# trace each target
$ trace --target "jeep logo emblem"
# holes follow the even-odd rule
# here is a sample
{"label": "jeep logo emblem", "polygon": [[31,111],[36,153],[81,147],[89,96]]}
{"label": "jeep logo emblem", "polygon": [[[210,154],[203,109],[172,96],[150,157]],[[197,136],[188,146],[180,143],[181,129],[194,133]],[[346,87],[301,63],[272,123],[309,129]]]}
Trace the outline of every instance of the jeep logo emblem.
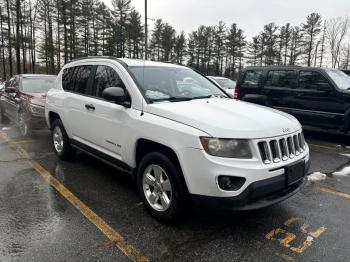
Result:
{"label": "jeep logo emblem", "polygon": [[285,133],[290,132],[290,128],[282,128],[282,132]]}

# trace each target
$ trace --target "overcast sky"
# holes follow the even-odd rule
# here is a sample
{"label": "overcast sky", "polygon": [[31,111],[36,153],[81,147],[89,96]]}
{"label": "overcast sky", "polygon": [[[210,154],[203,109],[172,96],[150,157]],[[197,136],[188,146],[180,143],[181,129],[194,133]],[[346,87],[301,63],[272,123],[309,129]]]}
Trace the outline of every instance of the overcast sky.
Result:
{"label": "overcast sky", "polygon": [[[246,35],[250,37],[257,34],[262,30],[264,25],[270,22],[276,22],[279,26],[289,22],[294,25],[298,25],[305,21],[306,16],[313,12],[318,12],[324,18],[330,18],[339,16],[350,15],[350,0],[239,0],[148,0],[148,16],[151,18],[161,18],[166,22],[170,23],[178,32],[182,30],[188,33],[194,30],[200,25],[215,25],[218,21],[222,20],[228,25],[234,22],[245,31]],[[142,14],[144,14],[144,0],[132,0],[132,5]],[[111,0],[103,0],[110,5]]]}

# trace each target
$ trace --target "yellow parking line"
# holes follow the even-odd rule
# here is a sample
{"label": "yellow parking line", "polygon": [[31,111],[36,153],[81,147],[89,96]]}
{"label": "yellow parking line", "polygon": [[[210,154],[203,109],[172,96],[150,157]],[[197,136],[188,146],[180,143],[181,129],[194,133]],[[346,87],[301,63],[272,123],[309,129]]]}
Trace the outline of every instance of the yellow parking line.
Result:
{"label": "yellow parking line", "polygon": [[332,194],[345,198],[350,199],[350,194],[345,193],[333,190],[328,188],[322,187],[318,187],[318,188],[320,191]]}
{"label": "yellow parking line", "polygon": [[18,141],[13,141],[14,144],[22,144],[31,143],[34,141],[30,140],[20,140]]}
{"label": "yellow parking line", "polygon": [[4,133],[0,130],[0,137],[3,139],[17,151],[21,156],[29,159],[28,162],[43,178],[77,209],[91,222],[111,241],[128,257],[133,261],[141,262],[145,261],[149,261],[147,257],[139,252],[137,249],[127,242],[121,234],[114,229],[108,224],[100,217],[81,201],[70,191],[62,184],[56,179],[43,167],[39,163],[34,160],[30,159],[28,153],[17,143],[12,140]]}
{"label": "yellow parking line", "polygon": [[309,146],[323,148],[328,149],[335,150],[338,148],[334,147],[324,146],[325,145],[312,144],[308,143]]}

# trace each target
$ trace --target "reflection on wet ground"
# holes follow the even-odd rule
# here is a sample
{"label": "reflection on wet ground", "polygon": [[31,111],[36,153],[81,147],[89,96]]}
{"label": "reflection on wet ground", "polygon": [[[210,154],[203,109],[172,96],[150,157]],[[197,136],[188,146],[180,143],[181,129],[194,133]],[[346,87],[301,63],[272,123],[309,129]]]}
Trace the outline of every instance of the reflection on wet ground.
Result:
{"label": "reflection on wet ground", "polygon": [[[348,140],[322,134],[321,138],[311,132],[306,132],[306,139],[316,146],[311,146],[311,156],[312,164],[310,172],[321,172],[327,174],[327,179],[310,183],[298,194],[282,203],[265,209],[251,212],[238,212],[231,214],[218,214],[205,211],[189,211],[187,217],[179,225],[173,226],[162,225],[148,215],[141,204],[133,181],[114,170],[84,154],[80,154],[71,162],[58,161],[51,149],[49,133],[36,134],[25,140],[19,137],[14,128],[4,131],[15,141],[19,142],[24,149],[52,175],[105,221],[123,235],[125,239],[152,260],[159,261],[324,261],[348,261],[350,253],[346,239],[350,239],[349,225],[346,218],[350,216],[350,201],[342,196],[319,191],[319,186],[346,193],[350,193],[350,180],[348,174],[350,158],[347,154]],[[0,138],[0,261],[4,261],[17,259],[23,261],[123,261],[129,259],[117,248],[89,221],[61,195],[55,190],[12,149]],[[340,150],[338,144],[342,145]]]}

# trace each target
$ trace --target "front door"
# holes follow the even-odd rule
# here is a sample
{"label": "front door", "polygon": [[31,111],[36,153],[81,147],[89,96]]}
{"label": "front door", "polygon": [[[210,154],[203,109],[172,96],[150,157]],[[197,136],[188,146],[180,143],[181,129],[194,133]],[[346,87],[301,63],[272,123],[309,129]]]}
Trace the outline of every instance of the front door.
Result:
{"label": "front door", "polygon": [[93,93],[92,95],[96,97],[93,102],[94,110],[89,112],[89,118],[91,123],[91,130],[93,134],[92,139],[93,143],[99,147],[99,150],[119,160],[123,161],[123,152],[125,148],[128,136],[126,126],[129,122],[130,118],[130,109],[107,100],[103,99],[102,93],[105,88],[112,87],[119,87],[126,89],[124,84],[117,71],[119,69],[113,64],[109,65],[101,65],[97,66],[93,82]]}
{"label": "front door", "polygon": [[[10,80],[5,88],[5,92],[3,104],[4,111],[6,116],[10,118],[11,120],[16,122],[17,121],[19,106],[20,102],[19,81],[19,76],[18,78],[17,76]],[[6,91],[6,87],[14,88],[14,92],[8,92]]]}
{"label": "front door", "polygon": [[318,71],[310,70],[299,70],[299,86],[296,95],[293,100],[297,106],[294,107],[293,114],[298,116],[302,123],[315,126],[324,127],[332,127],[341,123],[346,109],[346,105],[338,95],[335,89],[325,76]]}

